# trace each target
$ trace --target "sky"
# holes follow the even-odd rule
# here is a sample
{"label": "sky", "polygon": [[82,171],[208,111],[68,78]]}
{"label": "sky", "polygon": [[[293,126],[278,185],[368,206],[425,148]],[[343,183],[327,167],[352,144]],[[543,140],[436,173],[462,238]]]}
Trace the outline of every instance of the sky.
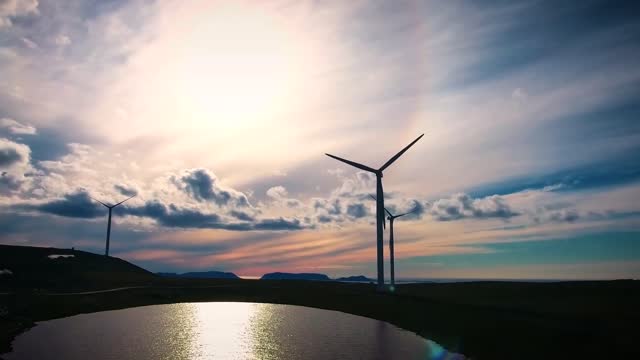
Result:
{"label": "sky", "polygon": [[324,273],[333,276],[376,274],[375,205],[368,195],[375,192],[375,177],[323,155],[327,152],[377,168],[422,133],[426,135],[384,173],[385,203],[392,212],[416,211],[395,222],[396,277],[401,278],[603,279],[640,278],[640,51],[640,7],[633,1],[320,1],[0,0],[0,244],[61,247],[104,253],[107,210],[92,198],[112,204],[137,195],[114,210],[110,253],[153,271],[232,271],[241,276],[258,276],[272,271]]}

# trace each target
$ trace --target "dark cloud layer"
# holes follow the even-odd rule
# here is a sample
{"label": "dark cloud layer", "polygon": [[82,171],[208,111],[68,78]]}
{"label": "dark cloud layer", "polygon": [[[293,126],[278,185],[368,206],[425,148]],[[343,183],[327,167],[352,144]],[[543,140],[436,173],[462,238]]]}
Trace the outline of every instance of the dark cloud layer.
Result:
{"label": "dark cloud layer", "polygon": [[362,218],[368,215],[368,209],[361,203],[357,203],[359,204],[348,204],[346,213],[350,216],[356,218]]}
{"label": "dark cloud layer", "polygon": [[81,191],[65,195],[62,199],[54,200],[46,203],[35,205],[20,205],[21,208],[29,210],[36,210],[42,212],[65,217],[78,218],[95,218],[106,214],[106,210],[92,200],[86,192]]}
{"label": "dark cloud layer", "polygon": [[138,194],[137,190],[134,188],[124,185],[116,184],[118,185],[114,185],[114,188],[121,194],[125,196],[134,196]]}
{"label": "dark cloud layer", "polygon": [[212,201],[219,206],[235,205],[241,207],[250,206],[247,197],[243,194],[234,190],[221,188],[217,182],[216,176],[208,170],[204,169],[194,169],[185,171],[185,174],[179,178],[173,178],[176,185],[187,193],[197,201]]}
{"label": "dark cloud layer", "polygon": [[236,210],[233,210],[229,212],[229,214],[239,220],[246,221],[254,221],[255,219],[253,216],[245,212]]}
{"label": "dark cloud layer", "polygon": [[167,227],[188,228],[199,228],[220,229],[241,231],[260,230],[298,230],[306,227],[297,219],[287,219],[283,218],[271,219],[255,219],[247,214],[236,211],[231,215],[244,222],[233,222],[226,219],[217,214],[211,213],[206,213],[196,209],[190,209],[180,208],[173,204],[165,205],[157,201],[149,201],[141,206],[126,206],[123,210],[125,214],[134,216],[151,218],[160,224]]}
{"label": "dark cloud layer", "polygon": [[[166,205],[156,200],[146,202],[142,205],[124,205],[113,210],[115,214],[132,216],[152,219],[162,226],[174,228],[196,228],[221,229],[241,231],[260,230],[274,231],[291,230],[299,230],[311,227],[296,219],[290,219],[282,217],[275,218],[257,219],[246,213],[239,211],[231,211],[231,216],[241,222],[236,222],[214,213],[209,213],[196,209],[183,208],[173,204]],[[86,192],[79,191],[66,195],[62,198],[40,204],[20,205],[13,207],[18,210],[35,211],[70,218],[83,218],[88,219],[103,216],[107,213],[102,207],[92,200]]]}
{"label": "dark cloud layer", "polygon": [[7,148],[0,148],[0,167],[8,167],[16,163],[21,162],[24,160],[21,154],[14,148],[5,147]]}

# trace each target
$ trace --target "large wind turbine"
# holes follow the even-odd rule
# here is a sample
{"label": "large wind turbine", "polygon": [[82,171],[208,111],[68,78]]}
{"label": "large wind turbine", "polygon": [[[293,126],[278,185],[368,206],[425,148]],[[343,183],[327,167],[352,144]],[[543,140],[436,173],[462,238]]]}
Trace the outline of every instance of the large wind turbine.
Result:
{"label": "large wind turbine", "polygon": [[365,171],[373,173],[376,175],[376,216],[377,238],[377,288],[380,292],[384,290],[384,273],[383,238],[383,227],[385,215],[384,212],[384,196],[382,183],[383,171],[393,163],[423,136],[425,134],[422,134],[407,146],[390,159],[377,170],[367,166],[329,154],[326,155],[333,158]]}
{"label": "large wind turbine", "polygon": [[[393,215],[385,206],[384,210],[388,215],[387,219],[390,221],[390,236],[389,240],[390,260],[390,287],[391,291],[395,290],[394,254],[394,230],[393,224],[394,226],[394,220],[400,217],[410,214],[417,210],[415,209],[404,214]],[[371,196],[375,201],[376,197]]]}
{"label": "large wind turbine", "polygon": [[94,200],[98,202],[108,208],[108,225],[107,230],[106,243],[105,256],[109,256],[110,237],[111,227],[112,210],[116,207],[129,200],[134,197],[136,196],[134,195],[116,204],[112,205],[108,205],[94,198],[91,198]]}

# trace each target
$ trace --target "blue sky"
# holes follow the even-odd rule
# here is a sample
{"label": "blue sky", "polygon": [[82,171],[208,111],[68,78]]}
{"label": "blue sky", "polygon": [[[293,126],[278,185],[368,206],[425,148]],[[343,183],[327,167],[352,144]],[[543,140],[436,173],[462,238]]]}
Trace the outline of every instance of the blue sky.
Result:
{"label": "blue sky", "polygon": [[375,190],[375,179],[324,156],[325,151],[376,167],[422,132],[426,136],[385,173],[386,204],[394,211],[420,209],[396,224],[397,277],[586,278],[637,278],[640,273],[640,69],[635,63],[640,54],[639,6],[632,1],[519,1],[402,1],[302,2],[81,1],[12,0],[0,2],[0,240],[6,244],[68,247],[103,252],[107,212],[90,197],[113,203],[134,192],[137,196],[115,211],[111,253],[155,271],[225,270],[256,277],[267,271],[320,272],[336,276],[375,273],[374,205],[367,195]]}

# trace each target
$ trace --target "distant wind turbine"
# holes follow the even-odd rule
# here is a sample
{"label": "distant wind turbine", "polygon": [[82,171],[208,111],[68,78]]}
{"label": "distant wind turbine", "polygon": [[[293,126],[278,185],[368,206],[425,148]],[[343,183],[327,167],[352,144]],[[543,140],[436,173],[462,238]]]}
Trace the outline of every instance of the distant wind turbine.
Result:
{"label": "distant wind turbine", "polygon": [[[395,278],[394,265],[395,267],[394,258],[394,220],[398,218],[415,212],[418,209],[416,208],[406,213],[401,214],[397,215],[393,215],[385,206],[384,210],[388,215],[387,219],[390,221],[390,236],[389,240],[390,260],[390,287],[391,291],[395,291]],[[377,199],[371,195],[371,196],[375,201]]]}
{"label": "distant wind turbine", "polygon": [[92,197],[91,198],[96,201],[108,208],[108,225],[107,230],[106,243],[105,256],[109,256],[110,236],[111,228],[112,210],[116,207],[136,196],[137,195],[134,195],[116,204],[112,205],[108,205]]}
{"label": "distant wind turbine", "polygon": [[377,238],[377,288],[380,292],[384,290],[384,277],[383,234],[383,228],[385,220],[384,207],[384,196],[382,183],[383,171],[393,163],[421,138],[425,135],[422,134],[407,146],[390,159],[377,170],[373,168],[348,160],[329,154],[325,154],[330,157],[360,169],[369,172],[376,174],[376,216]]}

